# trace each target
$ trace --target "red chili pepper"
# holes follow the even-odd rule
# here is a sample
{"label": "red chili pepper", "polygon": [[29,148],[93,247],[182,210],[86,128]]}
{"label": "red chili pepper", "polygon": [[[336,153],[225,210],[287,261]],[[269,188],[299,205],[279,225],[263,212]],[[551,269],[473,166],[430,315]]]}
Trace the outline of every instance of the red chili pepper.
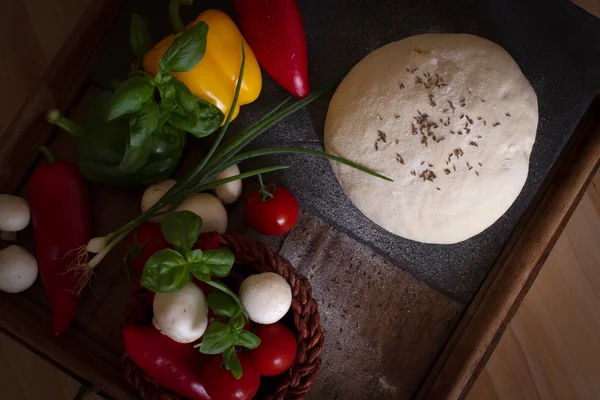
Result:
{"label": "red chili pepper", "polygon": [[242,31],[260,64],[273,79],[296,97],[304,99],[310,92],[308,73],[308,67],[306,38],[299,8],[295,0],[234,0],[234,5]]}
{"label": "red chili pepper", "polygon": [[40,276],[52,305],[52,333],[56,336],[66,332],[73,318],[80,298],[73,292],[77,289],[78,278],[74,270],[67,273],[67,268],[77,262],[77,249],[86,244],[92,235],[90,206],[86,182],[75,165],[64,162],[56,162],[47,149],[41,149],[48,156],[50,164],[36,168],[29,182],[29,200],[35,235],[36,254]]}
{"label": "red chili pepper", "polygon": [[200,377],[202,371],[211,358],[201,353],[190,344],[177,343],[151,326],[129,325],[124,325],[122,331],[123,342],[125,350],[131,359],[143,370],[160,385],[186,398],[194,400],[211,400],[205,390]]}

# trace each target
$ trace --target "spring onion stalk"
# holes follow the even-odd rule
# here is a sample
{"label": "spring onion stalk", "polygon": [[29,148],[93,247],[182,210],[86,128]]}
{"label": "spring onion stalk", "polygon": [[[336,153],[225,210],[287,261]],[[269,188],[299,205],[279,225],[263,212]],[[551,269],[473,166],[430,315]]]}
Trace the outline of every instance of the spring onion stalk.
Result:
{"label": "spring onion stalk", "polygon": [[154,217],[171,211],[190,195],[233,181],[283,169],[290,167],[283,165],[261,168],[224,179],[212,181],[215,176],[232,165],[244,160],[265,155],[285,153],[312,155],[336,161],[381,179],[391,181],[391,179],[350,161],[321,151],[293,147],[267,148],[240,153],[245,147],[271,127],[295,112],[309,104],[334,87],[340,80],[335,79],[323,87],[314,91],[304,99],[288,105],[289,97],[252,124],[225,141],[223,140],[232,119],[233,111],[237,105],[245,67],[245,50],[242,43],[242,60],[238,79],[233,100],[228,115],[208,153],[196,166],[181,179],[155,204],[143,213],[120,228],[106,236],[92,239],[88,244],[87,254],[91,252],[96,253],[89,261],[86,255],[84,264],[78,266],[83,280],[81,287],[86,285],[94,269],[114,247],[138,226]]}

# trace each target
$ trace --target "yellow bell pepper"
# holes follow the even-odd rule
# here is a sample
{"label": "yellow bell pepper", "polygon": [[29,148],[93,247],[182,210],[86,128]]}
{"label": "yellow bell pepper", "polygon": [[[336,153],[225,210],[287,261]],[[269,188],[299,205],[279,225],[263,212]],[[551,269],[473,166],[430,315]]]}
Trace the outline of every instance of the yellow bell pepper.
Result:
{"label": "yellow bell pepper", "polygon": [[[185,72],[176,72],[172,74],[187,86],[193,94],[217,106],[227,116],[232,103],[237,82],[242,58],[241,45],[243,37],[239,29],[228,15],[218,10],[208,10],[203,12],[185,28],[189,28],[200,21],[204,21],[208,26],[207,42],[204,56],[198,64],[190,70]],[[246,52],[244,75],[237,105],[233,113],[233,119],[238,115],[240,105],[248,104],[256,100],[260,93],[262,85],[262,78],[259,65],[254,54],[244,39],[244,47]],[[144,71],[154,76],[158,73],[158,62],[174,40],[175,35],[170,35],[162,40],[145,54],[143,60]]]}

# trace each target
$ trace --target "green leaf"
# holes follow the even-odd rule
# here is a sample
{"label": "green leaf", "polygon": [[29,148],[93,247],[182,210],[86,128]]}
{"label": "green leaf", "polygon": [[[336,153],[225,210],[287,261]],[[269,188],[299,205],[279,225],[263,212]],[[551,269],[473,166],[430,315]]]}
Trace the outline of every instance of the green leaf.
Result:
{"label": "green leaf", "polygon": [[112,96],[107,117],[107,122],[126,114],[134,113],[142,109],[144,105],[152,96],[154,92],[154,86],[152,82],[149,78],[142,76],[136,76],[125,81],[120,85]]}
{"label": "green leaf", "polygon": [[229,295],[219,291],[215,291],[208,295],[208,302],[209,306],[217,316],[230,317],[236,315],[239,311],[239,307],[235,300]]}
{"label": "green leaf", "polygon": [[223,277],[228,276],[235,260],[235,258],[232,253],[227,250],[207,250],[203,251],[199,250],[194,250],[186,253],[186,260],[190,263],[189,268],[191,273],[199,279],[205,281],[209,281],[211,276]]}
{"label": "green leaf", "polygon": [[152,151],[152,135],[158,126],[159,110],[157,103],[151,98],[141,109],[131,116],[129,120],[130,138],[126,146],[124,157],[119,167],[120,170],[129,173],[134,173],[141,169],[146,163]]}
{"label": "green leaf", "polygon": [[212,276],[224,277],[228,276],[235,261],[235,256],[230,251],[226,250],[219,249],[217,250],[205,250],[203,253],[203,260],[204,264],[208,266],[211,272]]}
{"label": "green leaf", "polygon": [[130,144],[135,147],[139,147],[157,128],[160,114],[158,105],[152,98],[150,101],[146,102],[141,109],[131,116],[129,121],[130,131]]}
{"label": "green leaf", "polygon": [[183,211],[178,211],[167,215],[162,218],[161,225],[161,230],[165,239],[176,247],[182,254],[186,254],[191,250],[198,238],[199,230],[202,224],[202,218],[190,211],[185,210]]}
{"label": "green leaf", "polygon": [[176,104],[183,110],[189,113],[193,113],[195,117],[199,113],[199,109],[198,105],[196,101],[197,97],[193,95],[186,85],[182,82],[176,78],[172,78],[170,83],[175,89],[173,97]]}
{"label": "green leaf", "polygon": [[201,21],[190,28],[184,31],[174,39],[171,45],[163,57],[171,72],[183,72],[188,71],[194,67],[203,58],[206,47],[206,40],[209,27],[205,22]]}
{"label": "green leaf", "polygon": [[261,341],[258,337],[251,332],[247,330],[241,330],[236,333],[234,340],[235,345],[242,346],[249,349],[254,349],[260,345]]}
{"label": "green leaf", "polygon": [[197,249],[191,251],[186,254],[186,258],[189,264],[188,267],[191,273],[198,279],[204,281],[210,281],[211,277],[210,270],[209,266],[203,262],[203,253],[201,249]]}
{"label": "green leaf", "polygon": [[117,168],[124,173],[134,173],[140,170],[147,162],[152,151],[152,139],[149,137],[137,147],[132,146],[129,142],[126,145],[123,159]]}
{"label": "green leaf", "polygon": [[204,137],[209,135],[218,129],[224,119],[224,115],[219,108],[201,99],[196,97],[196,101],[198,106],[196,115],[192,116],[188,113],[187,115],[172,115],[169,121],[170,124],[178,128],[190,133],[199,138]]}
{"label": "green leaf", "polygon": [[139,15],[134,13],[131,20],[130,27],[130,34],[129,38],[131,49],[134,54],[138,59],[142,59],[145,53],[149,50],[151,45],[150,40],[150,31],[147,23],[144,18]]}
{"label": "green leaf", "polygon": [[183,287],[189,280],[189,272],[186,266],[186,261],[183,256],[174,250],[170,249],[163,249],[152,255],[146,263],[141,279],[141,284],[148,289],[156,292],[165,293],[175,292]]}
{"label": "green leaf", "polygon": [[239,331],[243,329],[245,323],[245,319],[243,313],[240,312],[232,316],[229,320],[229,324],[232,328],[235,331]]}
{"label": "green leaf", "polygon": [[229,347],[233,347],[233,335],[229,326],[215,320],[208,328],[203,336],[202,342],[200,346],[200,352],[207,354],[219,354],[225,351]]}
{"label": "green leaf", "polygon": [[223,353],[223,359],[224,365],[228,370],[232,372],[232,373],[236,379],[240,379],[242,377],[243,373],[241,365],[236,353],[234,345],[226,349]]}
{"label": "green leaf", "polygon": [[244,316],[248,317],[247,316],[247,313],[240,300],[239,297],[224,284],[221,282],[208,280],[210,281],[206,281],[206,283],[215,288],[227,294],[233,298],[235,300]]}

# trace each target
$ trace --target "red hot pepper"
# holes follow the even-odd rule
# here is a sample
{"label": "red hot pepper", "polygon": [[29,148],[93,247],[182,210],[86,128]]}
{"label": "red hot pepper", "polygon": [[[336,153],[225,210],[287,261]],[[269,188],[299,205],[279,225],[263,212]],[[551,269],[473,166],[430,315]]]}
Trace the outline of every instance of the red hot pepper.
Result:
{"label": "red hot pepper", "polygon": [[304,99],[310,92],[308,73],[308,67],[306,38],[299,8],[295,0],[234,0],[235,10],[243,33],[260,64],[273,79],[296,97]]}
{"label": "red hot pepper", "polygon": [[210,400],[200,379],[201,372],[211,358],[201,353],[190,344],[177,343],[151,326],[129,325],[123,325],[122,331],[123,343],[125,350],[134,363],[144,371],[160,385],[188,399],[195,400]]}
{"label": "red hot pepper", "polygon": [[46,148],[41,149],[48,156],[50,164],[35,169],[29,181],[29,200],[35,236],[36,257],[41,278],[52,306],[52,333],[57,336],[65,332],[72,322],[79,300],[75,292],[77,288],[78,278],[75,271],[66,270],[77,262],[77,249],[87,244],[92,235],[90,206],[86,182],[75,165],[64,162],[56,162]]}

